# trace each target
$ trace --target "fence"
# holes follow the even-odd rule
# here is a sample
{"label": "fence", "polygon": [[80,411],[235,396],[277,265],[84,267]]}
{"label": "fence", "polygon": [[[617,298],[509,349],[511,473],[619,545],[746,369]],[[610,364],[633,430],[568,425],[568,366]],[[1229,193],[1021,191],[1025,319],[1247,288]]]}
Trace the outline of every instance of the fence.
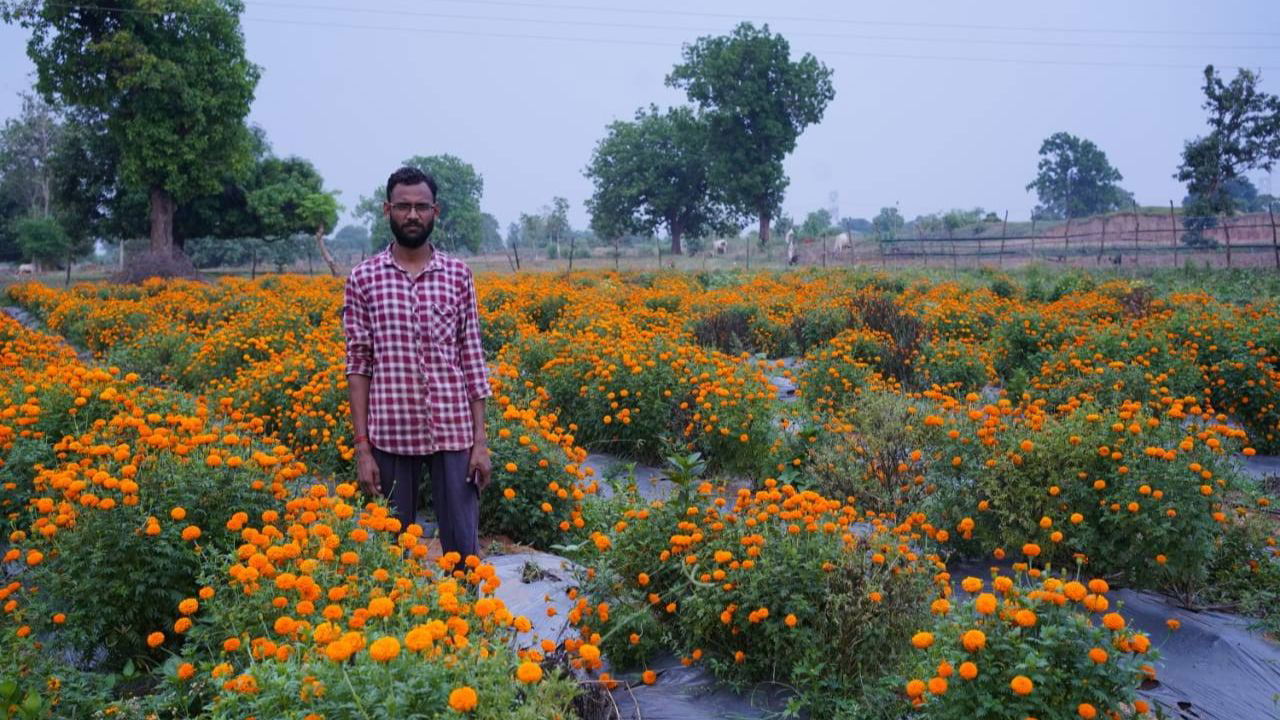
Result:
{"label": "fence", "polygon": [[1168,266],[1190,261],[1215,266],[1280,266],[1280,235],[1274,207],[1265,212],[1229,216],[1188,216],[1177,213],[1172,204],[1167,212],[1155,212],[1145,209],[1063,221],[1020,223],[989,222],[925,236],[889,239],[859,238],[841,248],[833,239],[804,241],[797,246],[798,263],[807,265],[836,263],[929,265],[933,264],[1014,266],[1038,261],[1068,265]]}

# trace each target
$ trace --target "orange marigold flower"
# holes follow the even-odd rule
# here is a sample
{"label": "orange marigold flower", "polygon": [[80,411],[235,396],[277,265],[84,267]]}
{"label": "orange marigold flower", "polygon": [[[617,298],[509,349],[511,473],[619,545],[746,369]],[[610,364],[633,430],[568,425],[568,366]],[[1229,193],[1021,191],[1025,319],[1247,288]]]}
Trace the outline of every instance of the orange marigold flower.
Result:
{"label": "orange marigold flower", "polygon": [[1034,687],[1031,679],[1023,675],[1017,675],[1010,681],[1010,687],[1015,694],[1022,696],[1028,695],[1033,691]]}
{"label": "orange marigold flower", "polygon": [[469,712],[475,708],[478,703],[478,697],[476,691],[468,685],[452,690],[448,700],[450,708],[458,712]]}
{"label": "orange marigold flower", "polygon": [[521,683],[528,684],[533,684],[539,682],[543,676],[543,671],[540,665],[529,661],[525,661],[518,666],[516,673],[516,677]]}
{"label": "orange marigold flower", "polygon": [[932,633],[924,631],[916,633],[912,638],[911,642],[914,647],[918,649],[925,649],[931,646],[934,641],[934,637]]}
{"label": "orange marigold flower", "polygon": [[958,673],[965,681],[974,679],[978,674],[978,668],[976,664],[969,661],[961,663],[958,669]]}
{"label": "orange marigold flower", "polygon": [[159,631],[154,631],[147,636],[146,641],[149,647],[155,648],[162,644],[165,640],[165,636],[163,632]]}

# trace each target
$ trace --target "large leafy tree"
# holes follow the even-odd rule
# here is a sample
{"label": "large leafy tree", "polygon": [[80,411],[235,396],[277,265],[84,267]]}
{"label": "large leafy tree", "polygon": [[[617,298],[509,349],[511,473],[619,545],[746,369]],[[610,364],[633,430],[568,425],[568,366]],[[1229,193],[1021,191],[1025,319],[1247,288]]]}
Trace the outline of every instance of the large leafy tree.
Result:
{"label": "large leafy tree", "polygon": [[618,121],[609,125],[607,134],[597,145],[585,173],[594,183],[594,193],[586,204],[592,217],[592,227],[600,237],[616,238],[626,234],[653,234],[664,226],[670,238],[672,254],[682,254],[682,238],[688,235],[696,237],[720,231],[728,224],[729,213],[712,191],[708,170],[710,133],[707,120],[689,108],[672,108],[663,113],[654,105],[647,110],[638,110],[633,121]]}
{"label": "large leafy tree", "polygon": [[801,237],[810,238],[820,238],[835,234],[833,226],[833,217],[828,209],[819,209],[810,212],[801,225],[798,232]]}
{"label": "large leafy tree", "polygon": [[871,231],[879,242],[886,243],[894,241],[905,226],[905,221],[896,207],[882,207],[879,212],[871,221]]}
{"label": "large leafy tree", "polygon": [[316,246],[334,276],[338,275],[336,262],[324,242],[324,234],[336,224],[340,208],[333,193],[323,189],[323,179],[310,162],[299,157],[279,158],[271,157],[264,161],[258,171],[257,185],[248,195],[248,205],[261,224],[263,238],[277,241],[300,233],[311,234]]}
{"label": "large leafy tree", "polygon": [[757,29],[752,23],[741,23],[729,36],[703,37],[683,49],[683,59],[665,80],[669,86],[685,89],[690,100],[705,112],[710,126],[710,180],[731,208],[759,218],[759,238],[762,245],[769,241],[769,222],[779,209],[788,180],[783,169],[783,159],[794,149],[798,136],[808,126],[819,122],[833,97],[832,72],[809,53],[792,62],[788,43],[783,36],[771,33],[767,25]]}
{"label": "large leafy tree", "polygon": [[[414,156],[404,161],[401,165],[417,168],[431,175],[438,183],[438,195],[436,199],[440,206],[434,225],[431,241],[435,246],[451,251],[463,249],[479,253],[484,237],[484,229],[480,204],[483,193],[483,178],[472,165],[451,154],[429,156]],[[374,189],[371,195],[362,197],[355,207],[355,214],[364,220],[374,243],[384,247],[392,241],[390,226],[381,209],[386,197],[385,184]]]}
{"label": "large leafy tree", "polygon": [[1063,132],[1057,132],[1045,139],[1039,150],[1038,174],[1025,188],[1036,191],[1040,204],[1034,211],[1037,217],[1052,219],[1084,217],[1130,206],[1133,197],[1117,185],[1123,178],[1121,173],[1110,164],[1105,154],[1091,141]]}
{"label": "large leafy tree", "polygon": [[36,66],[39,91],[48,99],[100,119],[106,138],[116,150],[122,184],[146,192],[151,246],[155,252],[170,253],[175,247],[174,219],[178,208],[191,199],[220,191],[225,174],[240,175],[250,167],[250,137],[244,123],[259,76],[259,68],[246,59],[239,19],[243,6],[238,0],[124,0],[107,4],[4,1],[0,6],[7,20],[16,20],[32,32],[27,51]]}
{"label": "large leafy tree", "polygon": [[[12,261],[24,256],[31,257],[19,244],[18,222],[28,218],[48,219],[55,211],[53,163],[55,154],[65,131],[65,125],[54,108],[36,96],[23,94],[19,117],[7,119],[0,131],[0,259]],[[29,236],[33,234],[29,229],[20,235]]]}
{"label": "large leafy tree", "polygon": [[1185,143],[1176,178],[1188,185],[1188,200],[1183,202],[1189,216],[1207,218],[1220,214],[1230,215],[1239,208],[1238,200],[1242,195],[1244,173],[1250,170],[1270,170],[1280,157],[1280,97],[1258,91],[1259,74],[1241,68],[1228,84],[1219,77],[1213,66],[1205,67],[1203,89],[1206,99],[1203,107],[1209,112],[1209,133]]}

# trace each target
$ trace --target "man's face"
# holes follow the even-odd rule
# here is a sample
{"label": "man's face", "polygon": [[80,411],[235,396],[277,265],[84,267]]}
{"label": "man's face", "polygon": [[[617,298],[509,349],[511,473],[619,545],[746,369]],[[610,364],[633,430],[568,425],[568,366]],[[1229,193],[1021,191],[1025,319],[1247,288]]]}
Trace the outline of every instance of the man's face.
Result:
{"label": "man's face", "polygon": [[437,209],[434,196],[426,182],[415,185],[397,184],[392,190],[390,198],[384,205],[384,213],[388,218],[391,230],[398,244],[409,249],[416,249],[425,244],[433,229]]}

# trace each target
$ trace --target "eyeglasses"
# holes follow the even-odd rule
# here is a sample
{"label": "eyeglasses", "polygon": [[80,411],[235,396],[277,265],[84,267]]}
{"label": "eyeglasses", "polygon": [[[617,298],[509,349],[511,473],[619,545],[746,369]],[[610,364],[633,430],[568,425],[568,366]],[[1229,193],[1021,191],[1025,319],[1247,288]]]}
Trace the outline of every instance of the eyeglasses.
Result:
{"label": "eyeglasses", "polygon": [[398,213],[404,215],[409,214],[411,210],[416,210],[419,215],[425,215],[439,207],[437,204],[427,203],[405,203],[395,203],[390,206]]}

